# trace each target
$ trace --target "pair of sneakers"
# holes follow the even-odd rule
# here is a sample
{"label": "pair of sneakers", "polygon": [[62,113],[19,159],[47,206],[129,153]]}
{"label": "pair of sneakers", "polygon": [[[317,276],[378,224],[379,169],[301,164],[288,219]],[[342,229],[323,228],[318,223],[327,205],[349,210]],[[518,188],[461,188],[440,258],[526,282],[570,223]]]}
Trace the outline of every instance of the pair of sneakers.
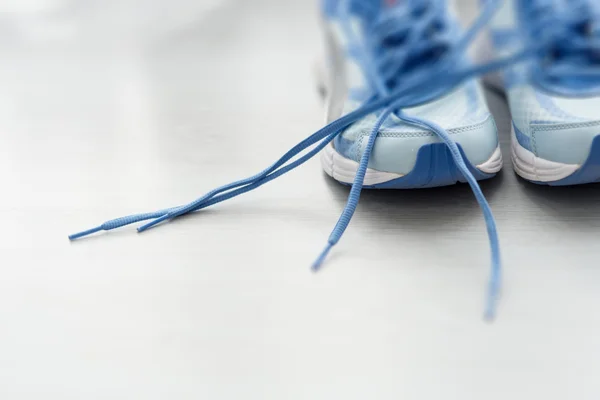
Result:
{"label": "pair of sneakers", "polygon": [[[531,183],[558,186],[600,182],[600,6],[594,0],[481,0],[482,15],[475,25],[485,23],[484,31],[474,47],[473,59],[482,64],[494,59],[513,57],[513,65],[484,74],[486,83],[505,93],[512,115],[511,160],[516,173]],[[427,101],[415,102],[415,107],[404,107],[399,115],[393,114],[377,127],[377,114],[370,114],[344,129],[321,153],[323,171],[339,182],[356,185],[357,174],[366,187],[405,189],[443,186],[468,181],[478,197],[482,196],[473,181],[493,178],[503,165],[494,119],[487,107],[479,82],[473,77]],[[423,75],[435,79],[435,73],[450,73],[473,64],[464,51],[466,41],[471,41],[470,32],[462,35],[454,5],[450,1],[399,0],[323,0],[323,8],[326,64],[320,69],[319,78],[326,94],[327,121],[331,122],[386,94],[395,87]],[[491,240],[493,264],[488,315],[492,315],[499,276],[496,230],[487,203],[479,199],[486,217]],[[444,63],[445,55],[457,48],[462,54]],[[360,165],[366,158],[368,164],[363,176]],[[440,63],[450,71],[435,70]],[[374,143],[368,139],[377,136]]]}
{"label": "pair of sneakers", "polygon": [[[515,172],[530,182],[551,185],[574,185],[600,181],[600,6],[591,0],[509,0],[502,2],[482,1],[483,6],[497,4],[497,9],[476,49],[475,59],[485,61],[496,56],[509,56],[525,48],[545,53],[485,77],[487,83],[506,93],[513,120],[511,156]],[[327,94],[328,123],[358,108],[379,92],[378,79],[390,87],[400,81],[405,82],[437,61],[439,53],[456,44],[461,39],[455,13],[448,1],[374,0],[323,0],[323,6],[327,67],[320,75]],[[433,132],[391,117],[380,128],[365,177],[365,185],[376,188],[417,188],[449,185],[467,179],[460,172],[443,140]],[[487,107],[479,83],[473,78],[432,101],[404,110],[408,115],[425,119],[442,127],[458,145],[463,159],[476,180],[491,178],[502,168],[502,159],[494,120]],[[371,114],[345,129],[322,153],[321,162],[326,173],[342,183],[352,183],[376,117]],[[456,63],[470,63],[463,58]]]}
{"label": "pair of sneakers", "polygon": [[[188,204],[157,211],[118,218],[68,237],[72,240],[103,230],[109,230],[148,220],[138,228],[139,232],[182,215],[200,210],[257,188],[301,165],[319,153],[326,173],[343,183],[352,185],[347,204],[313,268],[317,270],[342,236],[356,209],[362,188],[424,188],[468,182],[483,211],[491,246],[491,270],[485,316],[493,318],[500,282],[500,251],[494,217],[476,181],[493,177],[502,168],[502,155],[499,148],[495,122],[486,105],[477,77],[485,75],[506,91],[512,109],[514,126],[512,157],[517,173],[533,182],[560,185],[592,182],[600,179],[600,142],[596,139],[595,96],[600,94],[600,31],[596,25],[600,19],[591,0],[546,0],[482,0],[480,14],[466,31],[462,29],[448,0],[322,0],[326,49],[326,66],[321,76],[327,93],[327,125],[296,145],[273,164],[257,174],[215,189]],[[466,54],[483,29],[487,30],[475,63]]]}

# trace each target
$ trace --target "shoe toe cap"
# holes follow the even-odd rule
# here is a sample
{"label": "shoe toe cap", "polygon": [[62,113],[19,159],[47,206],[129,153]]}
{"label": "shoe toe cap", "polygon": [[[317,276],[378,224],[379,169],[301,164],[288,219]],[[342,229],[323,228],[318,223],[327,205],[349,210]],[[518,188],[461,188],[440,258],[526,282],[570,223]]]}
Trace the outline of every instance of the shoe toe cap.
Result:
{"label": "shoe toe cap", "polygon": [[[369,167],[378,171],[395,173],[405,175],[411,172],[416,164],[419,151],[422,147],[429,144],[440,143],[441,139],[432,132],[411,130],[393,129],[382,129],[375,143],[371,157]],[[448,129],[451,138],[460,145],[469,163],[474,166],[482,164],[490,159],[498,148],[497,128],[491,115],[480,123],[461,126]],[[341,135],[335,140],[334,145],[337,151],[345,157],[358,162],[366,147],[370,130],[363,126],[361,131]]]}

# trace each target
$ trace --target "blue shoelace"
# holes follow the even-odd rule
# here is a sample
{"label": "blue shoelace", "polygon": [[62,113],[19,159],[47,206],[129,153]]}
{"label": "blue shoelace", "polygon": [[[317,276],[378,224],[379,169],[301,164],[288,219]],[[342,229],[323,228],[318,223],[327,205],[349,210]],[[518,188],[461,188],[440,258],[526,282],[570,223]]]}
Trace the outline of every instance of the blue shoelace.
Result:
{"label": "blue shoelace", "polygon": [[571,0],[562,3],[555,0],[530,0],[519,2],[520,9],[521,25],[524,29],[527,37],[531,43],[536,43],[539,54],[536,62],[532,62],[531,75],[532,81],[544,91],[564,96],[600,95],[600,4],[593,0]]}
{"label": "blue shoelace", "polygon": [[[345,207],[323,250],[312,266],[313,270],[318,270],[331,250],[339,241],[347,227],[357,207],[372,150],[381,126],[392,113],[405,123],[434,132],[447,146],[457,166],[471,187],[484,216],[491,249],[491,271],[485,311],[485,317],[490,320],[494,317],[500,283],[501,262],[497,229],[491,210],[476,180],[467,167],[457,145],[443,128],[430,121],[407,115],[401,110],[433,101],[471,78],[501,69],[530,57],[533,51],[526,49],[515,55],[482,65],[472,65],[458,61],[463,59],[464,52],[479,32],[490,20],[501,2],[495,0],[486,2],[482,12],[470,28],[460,36],[453,28],[440,25],[438,21],[446,21],[444,0],[406,0],[381,14],[373,1],[348,0],[343,3],[348,13],[365,13],[373,21],[367,36],[368,43],[359,47],[362,65],[374,91],[373,96],[359,108],[330,123],[296,145],[273,164],[258,174],[217,188],[188,204],[154,212],[127,216],[108,221],[97,227],[69,236],[70,241],[100,231],[107,231],[142,221],[151,221],[137,228],[138,232],[188,213],[197,211],[253,190],[301,165],[319,152],[347,127],[370,114],[376,113],[378,117],[371,131]],[[349,23],[346,17],[346,30],[350,31]],[[427,64],[420,69],[416,64]],[[386,45],[391,48],[381,49]]]}

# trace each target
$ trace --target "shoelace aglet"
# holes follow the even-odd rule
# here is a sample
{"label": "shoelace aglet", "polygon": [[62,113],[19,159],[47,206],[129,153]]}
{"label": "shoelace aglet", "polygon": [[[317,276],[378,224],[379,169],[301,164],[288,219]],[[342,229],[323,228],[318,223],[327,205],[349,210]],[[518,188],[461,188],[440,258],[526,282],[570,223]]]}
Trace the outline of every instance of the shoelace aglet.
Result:
{"label": "shoelace aglet", "polygon": [[485,309],[484,319],[489,322],[493,322],[496,316],[496,310],[498,301],[499,289],[499,283],[497,279],[493,279],[490,283],[487,298],[486,311]]}
{"label": "shoelace aglet", "polygon": [[333,244],[328,242],[326,246],[317,259],[316,259],[311,268],[314,272],[318,271],[321,267],[323,263],[333,246]]}
{"label": "shoelace aglet", "polygon": [[87,236],[100,231],[104,229],[102,225],[97,227],[87,230],[77,233],[68,236],[68,237],[70,241],[73,241],[82,237]]}
{"label": "shoelace aglet", "polygon": [[496,304],[496,299],[489,299],[488,302],[484,316],[484,320],[490,323],[494,321],[496,316],[496,307],[495,302]]}
{"label": "shoelace aglet", "polygon": [[161,217],[157,218],[152,221],[137,228],[137,232],[140,233],[164,221],[171,218],[173,216],[169,213]]}

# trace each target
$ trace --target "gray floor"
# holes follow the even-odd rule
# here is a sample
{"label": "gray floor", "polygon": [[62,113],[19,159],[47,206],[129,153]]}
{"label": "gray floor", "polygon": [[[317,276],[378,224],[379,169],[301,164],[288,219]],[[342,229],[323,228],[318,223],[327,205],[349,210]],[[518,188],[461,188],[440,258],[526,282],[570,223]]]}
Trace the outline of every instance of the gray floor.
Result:
{"label": "gray floor", "polygon": [[[348,190],[324,176],[317,160],[251,194],[139,235],[130,227],[70,244],[65,235],[114,217],[183,203],[220,184],[255,173],[322,124],[324,111],[313,89],[311,67],[320,40],[312,2],[271,0],[202,1],[172,0],[167,9],[159,2],[98,2],[78,0],[36,9],[8,10],[0,20],[0,183],[0,399],[509,399],[597,399],[600,395],[600,270],[598,266],[600,219],[600,187],[557,188],[537,187],[515,178],[507,159],[503,174],[482,186],[494,210],[500,229],[505,270],[503,296],[497,322],[488,325],[481,320],[489,264],[488,245],[482,216],[467,185],[431,190],[364,193],[353,223],[320,274],[310,274],[309,265],[321,249],[346,200]],[[488,99],[497,119],[504,152],[508,156],[509,116],[503,98],[490,92]]]}

